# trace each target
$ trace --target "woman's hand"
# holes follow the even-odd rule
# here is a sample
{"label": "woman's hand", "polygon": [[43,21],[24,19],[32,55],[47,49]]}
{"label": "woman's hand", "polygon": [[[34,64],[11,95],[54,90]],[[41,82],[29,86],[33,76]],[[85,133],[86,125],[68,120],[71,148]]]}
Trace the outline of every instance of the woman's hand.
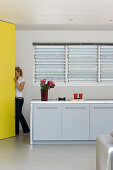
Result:
{"label": "woman's hand", "polygon": [[19,84],[16,77],[14,78],[16,79],[14,79],[17,87],[20,92],[23,90],[25,83],[26,82],[21,82],[19,86]]}
{"label": "woman's hand", "polygon": [[25,82],[20,83],[20,86],[18,82],[16,82],[17,87],[20,92],[23,90],[25,83]]}

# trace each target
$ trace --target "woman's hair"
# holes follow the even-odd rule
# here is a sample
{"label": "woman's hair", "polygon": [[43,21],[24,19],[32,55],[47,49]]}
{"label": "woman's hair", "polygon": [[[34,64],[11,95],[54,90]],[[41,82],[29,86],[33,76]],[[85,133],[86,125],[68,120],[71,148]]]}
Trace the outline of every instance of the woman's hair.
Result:
{"label": "woman's hair", "polygon": [[19,72],[21,77],[23,76],[23,72],[21,68],[19,67],[15,67],[15,71]]}

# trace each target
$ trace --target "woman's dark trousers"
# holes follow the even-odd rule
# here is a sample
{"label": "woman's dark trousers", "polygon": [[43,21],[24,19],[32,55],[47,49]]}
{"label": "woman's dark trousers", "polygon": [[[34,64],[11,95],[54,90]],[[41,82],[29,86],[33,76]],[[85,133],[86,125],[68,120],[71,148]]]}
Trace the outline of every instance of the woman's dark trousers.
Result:
{"label": "woman's dark trousers", "polygon": [[22,99],[20,99],[16,98],[15,101],[15,105],[16,119],[16,123],[15,121],[16,125],[15,128],[16,126],[16,133],[18,136],[19,132],[19,121],[21,123],[22,127],[24,133],[28,133],[30,130],[26,121],[22,113],[22,108],[24,101],[23,97]]}

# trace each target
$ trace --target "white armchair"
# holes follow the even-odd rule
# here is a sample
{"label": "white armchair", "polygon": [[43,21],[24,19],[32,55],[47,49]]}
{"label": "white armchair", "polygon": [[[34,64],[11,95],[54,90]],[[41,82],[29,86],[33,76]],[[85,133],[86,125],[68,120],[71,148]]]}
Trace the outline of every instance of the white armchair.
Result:
{"label": "white armchair", "polygon": [[113,137],[110,135],[103,135],[96,138],[96,170],[113,170]]}

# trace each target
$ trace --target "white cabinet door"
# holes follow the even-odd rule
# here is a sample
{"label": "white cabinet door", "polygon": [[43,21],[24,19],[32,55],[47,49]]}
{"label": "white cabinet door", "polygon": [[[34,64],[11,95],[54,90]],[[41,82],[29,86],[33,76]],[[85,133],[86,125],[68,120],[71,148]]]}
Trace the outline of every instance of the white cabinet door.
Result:
{"label": "white cabinet door", "polygon": [[98,136],[104,134],[110,133],[110,130],[113,129],[113,104],[91,104],[90,107],[90,139],[92,140],[96,140],[96,136]]}
{"label": "white cabinet door", "polygon": [[63,104],[62,107],[62,140],[89,140],[89,104],[78,104],[72,103],[74,104]]}
{"label": "white cabinet door", "polygon": [[42,104],[34,104],[33,121],[33,140],[61,140],[61,105],[59,104],[50,104],[46,103],[48,104],[40,103]]}

